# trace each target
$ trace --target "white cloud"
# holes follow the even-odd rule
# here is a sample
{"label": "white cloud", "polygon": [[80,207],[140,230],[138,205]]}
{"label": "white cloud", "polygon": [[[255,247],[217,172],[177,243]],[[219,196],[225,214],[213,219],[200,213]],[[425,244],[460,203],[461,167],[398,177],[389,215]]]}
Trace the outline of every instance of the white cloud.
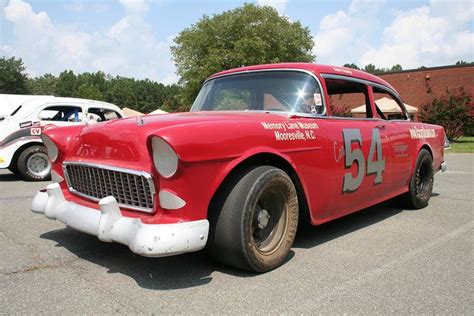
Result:
{"label": "white cloud", "polygon": [[319,26],[319,30],[315,36],[315,46],[314,51],[317,56],[318,62],[340,65],[353,62],[361,66],[371,63],[379,67],[390,67],[395,64],[400,64],[405,68],[416,68],[422,65],[429,66],[451,64],[461,59],[470,61],[474,59],[474,34],[471,30],[474,16],[474,6],[469,6],[464,2],[432,0],[428,5],[410,10],[394,12],[393,21],[381,21],[381,14],[384,9],[384,2],[379,2],[378,5],[357,0],[352,2],[347,10],[339,11],[322,19]]}
{"label": "white cloud", "polygon": [[284,13],[288,0],[258,0],[257,3],[258,5],[263,6],[270,6],[276,9],[281,16]]}
{"label": "white cloud", "polygon": [[113,75],[128,76],[138,78],[148,78],[159,81],[170,83],[176,82],[175,68],[171,61],[170,48],[171,40],[161,41],[156,39],[151,27],[144,18],[148,10],[148,5],[145,1],[119,0],[125,10],[125,15],[118,21],[103,32],[95,32],[91,33],[83,32],[72,26],[64,26],[55,24],[45,12],[34,12],[32,6],[22,0],[11,0],[4,10],[5,19],[13,25],[15,39],[12,44],[0,46],[0,55],[21,57],[24,61],[28,72],[33,76],[41,75],[46,72],[57,73],[65,69],[71,69],[77,72],[94,71],[102,70]]}
{"label": "white cloud", "polygon": [[318,31],[314,37],[315,46],[313,51],[315,54],[318,62],[337,65],[342,65],[345,63],[357,62],[357,54],[365,49],[370,41],[374,36],[376,32],[377,18],[377,10],[378,6],[382,5],[382,2],[370,3],[362,1],[353,1],[347,10],[341,10],[333,14],[325,16],[320,22]]}
{"label": "white cloud", "polygon": [[444,3],[446,11],[439,11],[439,2],[435,2],[430,6],[425,6],[404,12],[398,12],[391,24],[384,29],[381,45],[368,49],[360,58],[361,64],[372,63],[381,67],[389,67],[399,62],[404,68],[416,68],[422,65],[427,66],[450,64],[462,59],[470,61],[474,59],[474,34],[469,26],[473,19],[465,11],[469,12],[469,8],[460,8],[453,10],[449,3]]}
{"label": "white cloud", "polygon": [[148,11],[149,7],[147,1],[143,0],[119,0],[119,1],[123,6],[128,14],[142,14]]}

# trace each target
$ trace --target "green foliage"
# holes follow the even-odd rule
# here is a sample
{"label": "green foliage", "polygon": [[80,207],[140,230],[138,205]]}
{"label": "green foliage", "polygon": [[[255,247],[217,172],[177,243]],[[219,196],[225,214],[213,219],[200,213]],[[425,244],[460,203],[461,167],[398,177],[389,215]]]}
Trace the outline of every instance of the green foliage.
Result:
{"label": "green foliage", "polygon": [[374,74],[380,74],[390,72],[398,72],[403,70],[402,66],[399,64],[394,65],[390,68],[378,68],[374,65],[373,64],[369,64],[365,66],[363,70],[369,73]]}
{"label": "green foliage", "polygon": [[315,60],[312,54],[313,42],[312,37],[308,28],[279,15],[276,10],[270,7],[263,7],[245,3],[243,6],[211,17],[205,16],[195,24],[179,33],[171,49],[175,63],[183,85],[182,98],[185,103],[190,104],[196,96],[204,80],[210,75],[217,72],[246,65],[285,62],[311,62]]}
{"label": "green foliage", "polygon": [[342,66],[345,67],[355,69],[360,70],[360,69],[356,64],[352,63],[351,64],[347,63]]}
{"label": "green foliage", "polygon": [[159,108],[169,112],[186,111],[187,109],[179,103],[176,96],[180,93],[181,88],[177,85],[165,85],[147,79],[139,80],[117,76],[113,77],[107,75],[103,72],[75,74],[72,70],[65,70],[57,77],[50,74],[28,80],[29,91],[33,94],[41,94],[80,98],[104,101],[118,105],[120,107],[128,107],[141,112],[148,113]]}
{"label": "green foliage", "polygon": [[371,64],[369,64],[365,66],[364,69],[365,72],[372,73],[372,74],[376,73],[377,67],[376,69],[375,65]]}
{"label": "green foliage", "polygon": [[35,95],[57,95],[57,88],[58,78],[51,74],[45,74],[43,76],[28,80],[28,93]]}
{"label": "green foliage", "polygon": [[458,61],[454,64],[457,65],[474,65],[474,62],[467,62],[463,60],[459,60],[461,61]]}
{"label": "green foliage", "polygon": [[26,74],[24,73],[25,69],[23,62],[21,58],[17,59],[14,57],[9,58],[3,57],[0,60],[0,93],[9,94],[24,94],[28,92],[27,81],[28,79]]}
{"label": "green foliage", "polygon": [[435,124],[443,126],[449,140],[454,140],[458,139],[465,134],[473,131],[473,112],[470,94],[461,87],[456,93],[446,89],[446,95],[439,97],[434,96],[431,102],[420,107],[419,117],[423,122]]}
{"label": "green foliage", "polygon": [[350,106],[346,104],[340,105],[335,105],[330,102],[330,106],[329,104],[331,110],[332,116],[345,117],[353,117],[352,113],[351,112],[351,108]]}
{"label": "green foliage", "polygon": [[83,83],[78,88],[76,93],[77,97],[85,99],[99,100],[103,100],[103,96],[100,90],[95,86],[91,84]]}
{"label": "green foliage", "polygon": [[62,72],[61,72],[58,78],[58,82],[56,87],[56,91],[58,96],[67,97],[74,97],[77,85],[77,78],[73,71],[71,70],[66,70]]}
{"label": "green foliage", "polygon": [[457,139],[457,140],[450,143],[450,148],[447,153],[474,153],[474,137],[464,136]]}
{"label": "green foliage", "polygon": [[390,70],[390,72],[395,72],[402,71],[403,69],[401,65],[400,64],[396,64],[395,66],[394,64]]}

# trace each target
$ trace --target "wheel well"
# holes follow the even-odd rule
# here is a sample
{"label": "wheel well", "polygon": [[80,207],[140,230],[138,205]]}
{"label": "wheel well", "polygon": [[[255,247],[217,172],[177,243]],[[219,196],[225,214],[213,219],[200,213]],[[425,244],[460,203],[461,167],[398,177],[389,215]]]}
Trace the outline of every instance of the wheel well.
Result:
{"label": "wheel well", "polygon": [[286,172],[292,181],[297,192],[300,219],[310,222],[309,208],[306,197],[300,180],[296,172],[290,164],[289,162],[277,155],[269,153],[260,153],[246,159],[233,168],[233,169],[224,179],[214,194],[209,207],[209,217],[212,217],[212,211],[217,211],[217,207],[222,204],[224,198],[241,178],[242,178],[246,171],[257,166],[268,165],[276,167]]}
{"label": "wheel well", "polygon": [[425,149],[430,153],[431,157],[432,158],[433,158],[433,154],[431,148],[426,144],[425,144],[420,148],[420,152],[422,149]]}
{"label": "wheel well", "polygon": [[10,165],[11,167],[18,159],[18,158],[23,151],[28,148],[32,146],[41,145],[39,146],[44,146],[44,144],[40,142],[35,141],[33,142],[29,142],[23,145],[16,150],[11,160]]}

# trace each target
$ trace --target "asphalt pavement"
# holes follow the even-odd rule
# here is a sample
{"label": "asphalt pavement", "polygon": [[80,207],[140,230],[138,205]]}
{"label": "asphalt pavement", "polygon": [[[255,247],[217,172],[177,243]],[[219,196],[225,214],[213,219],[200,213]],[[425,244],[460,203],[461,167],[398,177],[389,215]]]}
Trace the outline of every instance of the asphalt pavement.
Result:
{"label": "asphalt pavement", "polygon": [[433,196],[427,208],[415,211],[398,208],[394,203],[383,203],[349,216],[318,227],[300,227],[296,240],[288,260],[282,267],[262,275],[247,273],[218,265],[209,258],[204,251],[172,257],[151,259],[133,255],[126,246],[101,242],[97,238],[67,228],[61,223],[30,212],[31,199],[36,191],[48,183],[23,182],[5,170],[0,170],[0,314],[109,314],[116,313],[139,314],[242,314],[277,314],[281,313],[326,314],[474,314],[474,263],[473,259],[474,231],[473,195],[474,177],[474,154],[447,154],[448,172],[436,174]]}

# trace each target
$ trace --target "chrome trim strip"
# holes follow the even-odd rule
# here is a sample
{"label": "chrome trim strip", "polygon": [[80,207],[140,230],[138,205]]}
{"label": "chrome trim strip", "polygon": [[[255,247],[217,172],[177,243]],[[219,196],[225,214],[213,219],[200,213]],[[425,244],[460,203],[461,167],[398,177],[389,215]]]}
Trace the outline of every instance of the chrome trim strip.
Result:
{"label": "chrome trim strip", "polygon": [[[148,173],[144,171],[139,171],[131,169],[122,168],[114,166],[92,163],[72,161],[66,161],[62,163],[62,167],[68,189],[73,194],[90,199],[94,201],[99,201],[103,198],[99,198],[87,195],[77,191],[70,185],[71,183],[70,178],[67,171],[67,165],[77,165],[81,166],[92,167],[114,171],[131,174],[143,177],[145,178],[150,188],[151,198],[154,207],[154,200],[154,198],[156,191],[152,176]],[[125,204],[118,203],[119,206],[125,208],[150,213],[154,213],[154,208],[146,208]]]}
{"label": "chrome trim strip", "polygon": [[[312,72],[307,70],[302,69],[290,68],[273,68],[275,69],[270,69],[248,70],[235,72],[224,74],[210,78],[206,79],[202,85],[202,86],[208,82],[215,79],[234,75],[254,73],[265,72],[274,72],[278,71],[289,72],[299,72],[304,73],[309,75],[315,79],[319,87],[321,94],[323,104],[324,108],[324,112],[321,114],[317,114],[301,113],[304,114],[308,114],[312,117],[318,117],[323,116],[327,114],[327,108],[325,100],[326,100],[325,96],[325,92],[318,77]],[[275,111],[273,112],[288,113],[293,113],[291,114],[298,113],[298,114],[301,112],[291,112]],[[252,111],[265,112],[269,112],[271,111],[259,110],[253,110]]]}

